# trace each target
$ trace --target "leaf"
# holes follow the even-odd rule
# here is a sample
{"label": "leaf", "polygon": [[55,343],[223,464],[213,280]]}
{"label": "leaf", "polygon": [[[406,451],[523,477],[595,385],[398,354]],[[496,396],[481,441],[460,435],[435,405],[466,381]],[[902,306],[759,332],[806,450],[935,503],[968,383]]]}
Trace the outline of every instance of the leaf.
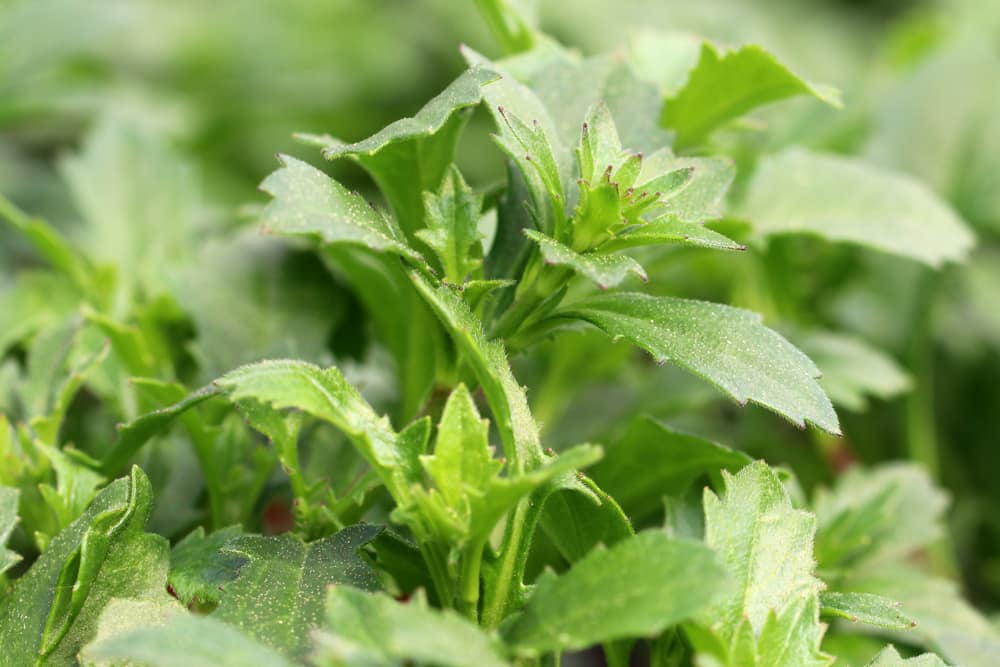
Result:
{"label": "leaf", "polygon": [[579,477],[583,487],[562,489],[553,493],[546,498],[540,525],[559,552],[568,562],[573,563],[583,558],[598,545],[610,546],[635,535],[630,521],[614,498],[581,473]]}
{"label": "leaf", "polygon": [[373,594],[343,586],[334,586],[327,593],[326,627],[316,634],[315,664],[322,666],[335,666],[360,664],[389,667],[402,664],[432,664],[444,667],[502,667],[509,664],[501,655],[497,641],[485,633],[473,623],[451,611],[430,609],[421,596],[404,603],[397,602],[383,594]]}
{"label": "leaf", "polygon": [[217,603],[225,584],[233,580],[237,575],[242,559],[234,554],[221,552],[224,546],[241,535],[242,531],[238,524],[215,531],[208,536],[200,525],[173,547],[170,558],[171,562],[168,578],[168,583],[179,600],[186,605],[194,601],[200,603]]}
{"label": "leaf", "polygon": [[546,575],[540,578],[522,614],[515,617],[503,628],[504,639],[520,651],[533,654],[583,648],[611,640],[649,636],[701,612],[724,588],[726,577],[718,562],[702,544],[677,540],[660,531],[649,531],[626,539],[607,549],[595,549],[561,576]]}
{"label": "leaf", "polygon": [[934,651],[950,662],[969,667],[991,667],[1000,651],[1000,634],[990,621],[964,600],[956,584],[915,568],[905,563],[887,562],[857,573],[843,584],[853,590],[887,596],[900,601],[907,614],[917,625],[904,631],[892,631],[890,635],[907,644],[915,644]]}
{"label": "leaf", "polygon": [[725,197],[735,177],[736,169],[732,160],[727,158],[674,156],[671,151],[664,149],[654,153],[644,160],[640,181],[647,179],[649,174],[672,173],[680,169],[690,169],[690,180],[684,188],[661,203],[660,216],[685,222],[698,223],[722,217],[725,207]]}
{"label": "leaf", "polygon": [[376,413],[355,388],[348,383],[338,369],[332,367],[324,370],[303,361],[263,361],[241,367],[216,380],[214,384],[227,393],[231,401],[238,402],[247,399],[253,399],[280,409],[294,408],[333,424],[350,438],[364,458],[377,469],[382,479],[399,503],[406,500],[410,484],[422,475],[417,457],[423,450],[408,450],[392,428],[387,418]]}
{"label": "leaf", "polygon": [[176,271],[172,282],[175,298],[194,324],[198,336],[191,347],[199,366],[198,382],[207,381],[243,364],[268,358],[296,358],[317,363],[325,359],[331,331],[344,314],[343,297],[320,260],[301,252],[295,253],[269,239],[250,231],[204,243],[194,261]]}
{"label": "leaf", "polygon": [[323,151],[324,157],[330,160],[349,157],[355,160],[370,173],[387,199],[407,234],[412,234],[420,227],[424,214],[422,192],[437,191],[452,161],[457,140],[468,118],[462,110],[479,104],[482,97],[481,86],[496,79],[497,75],[487,69],[474,67],[462,74],[441,93],[425,105],[414,117],[398,120],[371,137],[350,145],[327,137],[323,139],[327,144]]}
{"label": "leaf", "polygon": [[566,266],[582,276],[594,282],[602,290],[619,285],[631,274],[645,281],[649,280],[646,273],[640,264],[633,258],[625,255],[610,255],[591,252],[583,253],[576,252],[567,246],[535,230],[525,229],[524,234],[538,245],[546,264]]}
{"label": "leaf", "polygon": [[356,552],[383,531],[380,526],[358,525],[349,527],[332,536],[307,544],[287,535],[272,537],[245,535],[230,541],[223,549],[224,553],[238,556],[245,560],[236,579],[225,585],[213,617],[227,622],[282,653],[294,658],[302,657],[309,649],[309,632],[321,625],[326,587],[335,584],[345,584],[373,591],[379,584],[375,572]]}
{"label": "leaf", "polygon": [[494,458],[488,444],[488,420],[481,419],[470,394],[464,384],[460,384],[451,394],[442,414],[433,454],[420,457],[424,467],[431,476],[446,502],[453,508],[459,509],[469,493],[482,493],[500,470],[502,463]]}
{"label": "leaf", "polygon": [[163,586],[166,576],[168,543],[165,538],[142,532],[152,504],[150,482],[138,468],[133,468],[131,478],[118,480],[104,489],[78,519],[52,539],[47,548],[24,575],[18,579],[11,594],[0,601],[0,643],[5,649],[5,658],[13,664],[41,664],[45,658],[55,664],[68,664],[83,645],[93,637],[100,612],[112,597],[130,597],[150,599],[166,597]]}
{"label": "leaf", "polygon": [[813,153],[800,149],[790,149],[762,161],[750,183],[747,195],[737,213],[750,221],[761,236],[793,233],[814,235],[833,241],[846,241],[917,260],[938,268],[946,261],[962,261],[974,244],[975,238],[957,215],[923,184],[907,176],[870,165],[856,159]]}
{"label": "leaf", "polygon": [[705,542],[715,551],[738,584],[737,594],[706,610],[700,617],[701,622],[727,630],[737,627],[744,616],[758,634],[764,626],[770,612],[782,612],[790,603],[817,595],[823,584],[813,576],[814,565],[812,549],[816,518],[808,512],[793,509],[789,496],[777,475],[764,462],[750,463],[734,476],[724,471],[725,491],[721,498],[706,488],[704,495],[706,529]]}
{"label": "leaf", "polygon": [[270,648],[227,624],[213,618],[182,613],[173,617],[165,625],[138,629],[122,635],[117,635],[88,646],[84,654],[87,660],[112,662],[127,661],[149,667],[175,667],[180,664],[190,667],[244,667],[248,665],[263,667],[292,667],[292,663]]}
{"label": "leaf", "polygon": [[825,617],[837,617],[847,619],[853,623],[860,622],[882,628],[897,630],[905,630],[916,626],[913,621],[899,610],[900,604],[883,596],[863,593],[842,593],[825,591],[820,594],[821,615]]}
{"label": "leaf", "polygon": [[[0,485],[0,575],[22,560],[21,556],[14,551],[6,549],[6,545],[18,521],[18,503],[20,495],[20,490]],[[0,428],[6,428],[6,423],[0,423]]]}
{"label": "leaf", "polygon": [[819,527],[816,543],[816,555],[823,570],[855,567],[862,563],[882,562],[902,558],[937,539],[942,533],[941,521],[947,504],[947,496],[933,484],[925,470],[918,465],[906,463],[892,463],[869,470],[857,467],[850,469],[838,478],[836,486],[832,490],[822,489],[817,491],[814,502]]}
{"label": "leaf", "polygon": [[177,402],[166,407],[141,415],[129,422],[118,426],[119,435],[117,441],[108,450],[98,464],[99,470],[109,473],[119,469],[131,459],[147,441],[166,429],[178,417],[191,408],[217,395],[220,391],[215,387],[210,385],[184,396],[182,386],[167,385],[172,389],[176,389]]}
{"label": "leaf", "polygon": [[720,498],[706,488],[704,493],[705,543],[714,550],[736,583],[733,594],[706,608],[696,619],[698,626],[690,626],[688,634],[699,654],[711,655],[726,665],[820,666],[829,664],[831,660],[818,649],[825,626],[820,624],[818,595],[823,583],[813,576],[814,564],[812,550],[816,521],[811,513],[793,508],[789,495],[777,474],[761,460],[748,465],[734,476],[727,472],[722,473],[726,490]]}
{"label": "leaf", "polygon": [[89,667],[94,664],[105,665],[113,664],[105,661],[87,660],[90,646],[121,635],[145,628],[166,625],[169,620],[179,615],[186,615],[186,610],[175,598],[165,596],[157,601],[147,600],[123,599],[116,598],[109,601],[100,615],[96,634],[91,643],[82,650],[83,664]]}
{"label": "leaf", "polygon": [[416,231],[416,236],[426,243],[436,253],[443,268],[445,279],[455,284],[464,284],[467,275],[476,269],[482,262],[482,243],[478,225],[483,202],[482,196],[475,195],[465,182],[457,168],[453,166],[444,180],[437,194],[424,192],[424,201],[428,228]]}
{"label": "leaf", "polygon": [[405,237],[393,220],[357,194],[351,192],[316,168],[289,156],[280,155],[281,168],[269,175],[259,187],[272,196],[274,200],[263,210],[262,218],[266,231],[291,236],[308,236],[318,238],[324,245],[342,243],[362,246],[377,252],[385,252],[420,261],[420,255],[408,246]]}
{"label": "leaf", "polygon": [[594,480],[618,502],[629,516],[638,521],[661,508],[663,496],[681,496],[700,478],[707,475],[715,479],[721,470],[737,471],[752,461],[746,454],[700,438],[674,431],[651,418],[643,416],[633,420],[623,436],[607,448],[604,459],[591,468],[590,473]]}
{"label": "leaf", "polygon": [[705,227],[703,224],[684,222],[666,216],[636,227],[627,229],[599,246],[599,252],[610,252],[633,247],[655,245],[686,245],[723,250],[745,250],[745,246],[736,242],[721,234]]}
{"label": "leaf", "polygon": [[819,384],[835,404],[853,411],[865,411],[868,406],[868,395],[886,400],[907,391],[911,388],[911,378],[891,356],[872,346],[863,340],[849,335],[822,331],[815,331],[796,339],[796,345],[813,360],[823,373]]}
{"label": "leaf", "polygon": [[867,667],[947,667],[945,663],[937,656],[933,654],[923,654],[916,657],[905,659],[901,657],[894,647],[890,645],[881,651],[872,661],[868,663]]}
{"label": "leaf", "polygon": [[554,316],[583,319],[593,324],[614,338],[625,338],[649,352],[657,362],[670,361],[704,378],[740,403],[752,401],[770,409],[801,426],[808,421],[831,433],[839,433],[838,419],[829,401],[816,382],[819,371],[808,358],[778,334],[762,325],[760,316],[752,312],[718,304],[667,297],[655,297],[633,292],[594,296],[563,307]]}
{"label": "leaf", "polygon": [[659,124],[676,132],[674,147],[678,149],[687,148],[700,143],[715,129],[759,106],[797,95],[809,95],[835,106],[840,106],[839,94],[832,88],[810,84],[795,75],[760,46],[748,45],[721,54],[712,44],[704,42],[698,63],[689,74],[686,84],[673,95],[665,99]]}

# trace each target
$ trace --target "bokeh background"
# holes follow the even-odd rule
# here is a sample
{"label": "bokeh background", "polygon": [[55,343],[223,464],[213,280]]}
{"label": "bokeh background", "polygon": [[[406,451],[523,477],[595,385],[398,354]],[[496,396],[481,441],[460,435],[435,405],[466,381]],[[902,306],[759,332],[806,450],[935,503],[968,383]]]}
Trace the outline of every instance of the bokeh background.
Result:
{"label": "bokeh background", "polygon": [[[808,79],[831,84],[843,90],[843,111],[805,100],[784,103],[754,115],[758,124],[726,146],[746,171],[756,157],[793,143],[864,158],[923,179],[974,228],[979,244],[966,263],[934,270],[906,260],[804,238],[778,240],[738,258],[697,251],[661,251],[653,258],[651,290],[731,302],[758,310],[816,358],[844,422],[844,439],[799,432],[767,413],[720,402],[711,389],[678,373],[628,361],[633,353],[584,334],[515,362],[552,445],[600,439],[631,414],[644,412],[793,468],[807,490],[824,483],[853,461],[919,460],[951,494],[949,556],[942,561],[961,578],[968,598],[985,611],[1000,609],[1000,34],[1000,3],[992,0],[701,0],[697,2],[547,0],[539,8],[543,29],[586,55],[641,44],[650,29],[698,34],[726,44],[760,43]],[[323,283],[303,255],[278,256],[256,237],[255,209],[265,200],[255,187],[276,166],[275,153],[291,153],[320,166],[314,150],[294,141],[292,132],[327,133],[357,140],[416,110],[464,69],[458,46],[464,43],[490,56],[502,55],[473,3],[454,0],[212,0],[5,0],[0,3],[0,193],[61,228],[99,255],[114,255],[143,281],[157,285],[223,284],[231,287],[189,304],[177,331],[208,378],[239,363],[279,353],[322,354],[369,363],[369,393],[391,395],[391,367],[368,349],[376,343],[347,335],[366,314],[334,283]],[[205,314],[220,305],[240,309],[240,300],[267,301],[289,274],[294,288],[282,292],[303,308],[331,313],[317,339],[290,343],[272,332],[217,330]],[[8,298],[36,261],[25,244],[0,225],[0,341],[22,325],[26,306]],[[486,187],[503,175],[502,158],[489,141],[486,118],[475,118],[459,152],[462,169],[475,186]],[[824,327],[848,332],[879,354],[873,359],[844,351],[828,341],[796,339],[795,331]],[[93,192],[116,192],[123,179],[144,184],[117,202],[124,225],[92,212],[109,205]],[[375,193],[361,171],[340,163],[323,167],[356,188]],[[13,378],[9,363],[0,367],[0,397]],[[289,310],[280,326],[302,331]],[[60,296],[41,292],[50,307]]]}

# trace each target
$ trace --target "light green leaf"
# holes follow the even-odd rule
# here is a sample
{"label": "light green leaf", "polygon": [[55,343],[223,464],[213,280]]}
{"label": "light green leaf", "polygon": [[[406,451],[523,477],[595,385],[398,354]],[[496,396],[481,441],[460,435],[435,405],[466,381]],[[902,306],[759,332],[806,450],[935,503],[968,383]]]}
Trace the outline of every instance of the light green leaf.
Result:
{"label": "light green leaf", "polygon": [[642,225],[624,230],[597,248],[601,253],[610,252],[633,247],[655,245],[685,245],[724,250],[745,250],[745,246],[736,242],[721,234],[710,229],[699,223],[682,222],[669,216],[665,216]]}
{"label": "light green leaf", "polygon": [[599,544],[610,546],[635,534],[631,522],[614,498],[581,473],[580,478],[584,488],[574,487],[558,490],[547,497],[539,524],[561,555],[570,563],[580,560]]}
{"label": "light green leaf", "polygon": [[734,476],[724,470],[725,491],[721,498],[706,488],[704,494],[705,542],[714,549],[736,583],[735,593],[708,607],[696,619],[698,625],[688,625],[688,635],[705,664],[774,666],[785,667],[828,665],[832,660],[820,651],[819,646],[825,627],[820,623],[818,593],[824,586],[813,574],[814,564],[812,550],[816,520],[811,513],[794,509],[787,491],[776,473],[762,461],[750,464]]}
{"label": "light green leaf", "polygon": [[738,584],[737,593],[705,610],[699,617],[700,622],[728,635],[744,618],[748,619],[755,632],[760,633],[772,611],[781,614],[789,605],[817,596],[823,584],[813,576],[814,564],[812,549],[816,520],[811,513],[793,509],[789,496],[777,475],[764,462],[754,462],[734,476],[723,471],[726,490],[721,498],[706,488],[704,495],[706,529],[705,542],[716,551]]}
{"label": "light green leaf", "polygon": [[[19,562],[23,558],[14,551],[6,549],[6,544],[18,521],[18,506],[20,494],[18,489],[0,486],[0,575]],[[8,428],[5,423],[0,422],[0,428]]]}
{"label": "light green leaf", "polygon": [[356,552],[383,531],[379,526],[359,525],[347,528],[332,536],[307,544],[287,535],[275,537],[247,535],[231,540],[222,551],[245,559],[236,579],[225,585],[213,617],[228,622],[260,641],[291,657],[302,657],[309,649],[309,633],[321,625],[326,588],[337,583],[375,591],[379,585],[375,572]]}
{"label": "light green leaf", "polygon": [[649,531],[621,541],[611,548],[596,548],[561,576],[545,575],[540,578],[523,612],[503,628],[504,639],[521,651],[529,653],[578,649],[617,639],[649,636],[699,613],[724,589],[726,582],[725,572],[708,550],[699,543],[676,540],[659,531]]}
{"label": "light green leaf", "polygon": [[752,401],[770,409],[801,426],[809,422],[831,433],[839,433],[838,420],[830,402],[815,380],[820,372],[808,358],[777,333],[761,324],[761,317],[754,313],[724,305],[669,297],[655,297],[633,292],[595,296],[569,305],[556,312],[555,316],[583,319],[593,324],[614,338],[624,338],[648,351],[657,362],[670,361],[704,378],[740,403]]}
{"label": "light green leaf", "polygon": [[420,255],[408,246],[405,237],[392,219],[356,193],[352,193],[319,170],[297,159],[283,155],[278,157],[283,166],[268,176],[259,187],[274,198],[262,213],[264,229],[269,232],[292,236],[303,235],[317,238],[324,244],[346,243],[363,246],[378,252],[388,252],[420,261]]}
{"label": "light green leaf", "polygon": [[631,274],[638,277],[644,281],[648,280],[646,273],[640,264],[634,259],[626,255],[609,255],[592,252],[578,253],[567,246],[537,231],[528,229],[524,231],[525,235],[537,244],[546,264],[570,267],[575,272],[594,282],[602,290],[619,285]]}
{"label": "light green leaf", "polygon": [[244,667],[251,665],[258,667],[292,667],[292,663],[264,644],[213,618],[180,613],[161,626],[144,628],[112,637],[88,646],[85,650],[85,658],[100,663],[106,661],[116,664],[123,660],[149,667]]}
{"label": "light green leaf", "polygon": [[832,88],[810,84],[795,75],[760,46],[748,45],[721,54],[712,44],[704,42],[697,66],[689,73],[687,83],[673,95],[665,100],[660,119],[661,126],[676,131],[675,148],[687,148],[700,143],[716,128],[760,106],[796,95],[810,95],[835,106],[839,106],[839,94]]}
{"label": "light green leaf", "polygon": [[893,646],[890,645],[881,651],[866,667],[948,667],[937,655],[931,654],[923,654],[912,658],[906,659],[902,658]]}
{"label": "light green leaf", "polygon": [[589,472],[595,481],[613,497],[633,520],[640,520],[661,507],[663,496],[681,496],[702,476],[717,478],[720,470],[737,471],[752,461],[746,454],[700,438],[674,431],[649,417],[639,417],[632,422],[623,436],[607,448],[604,459],[596,464]]}
{"label": "light green leaf", "polygon": [[469,493],[482,493],[500,470],[502,463],[494,458],[488,444],[488,421],[480,418],[478,411],[467,389],[463,383],[453,391],[446,404],[440,422],[433,454],[421,456],[421,461],[447,503],[458,510]]}
{"label": "light green leaf", "polygon": [[892,357],[861,339],[845,334],[821,331],[814,331],[796,339],[797,346],[812,359],[823,373],[819,383],[834,404],[854,411],[863,411],[868,408],[868,395],[883,399],[888,399],[910,390],[911,379]]}
{"label": "light green leaf", "polygon": [[334,586],[327,593],[326,627],[315,635],[316,647],[313,661],[322,667],[338,667],[359,664],[389,667],[404,664],[432,664],[444,667],[503,667],[509,664],[503,658],[496,640],[483,632],[473,623],[451,611],[430,609],[421,595],[405,603],[400,603],[383,594],[371,594],[344,586]]}
{"label": "light green leaf", "polygon": [[164,589],[168,558],[168,544],[165,538],[142,532],[153,502],[148,478],[137,468],[133,468],[131,478],[115,481],[103,490],[79,518],[52,539],[47,548],[26,573],[18,579],[12,592],[0,602],[0,641],[11,664],[69,664],[80,648],[93,637],[101,610],[113,596],[156,600],[167,596]]}
{"label": "light green leaf", "polygon": [[473,67],[462,74],[441,93],[425,105],[415,116],[398,120],[371,137],[359,142],[347,144],[331,138],[321,138],[326,144],[323,153],[328,160],[351,157],[369,172],[390,204],[406,233],[411,236],[421,225],[424,216],[423,191],[437,191],[453,158],[456,143],[469,116],[463,110],[479,104],[482,97],[481,86],[497,78],[497,74],[483,68]]}
{"label": "light green leaf", "polygon": [[887,562],[857,573],[843,583],[851,589],[887,596],[900,601],[907,614],[917,624],[912,629],[891,632],[901,643],[915,644],[936,652],[951,663],[971,667],[991,667],[1000,653],[1000,634],[990,621],[963,599],[958,588],[954,583],[921,571],[906,563]]}
{"label": "light green leaf", "polygon": [[242,533],[241,526],[233,525],[216,531],[206,536],[204,529],[200,525],[174,546],[171,552],[168,582],[177,598],[184,604],[197,603],[218,603],[223,585],[233,580],[237,575],[242,559],[234,554],[222,552],[223,547]]}
{"label": "light green leaf", "polygon": [[685,222],[702,222],[722,217],[725,206],[725,197],[733,181],[736,171],[734,163],[729,158],[674,156],[670,150],[662,149],[645,158],[639,178],[641,183],[658,174],[669,174],[681,169],[690,170],[690,180],[683,188],[662,202],[654,221],[665,216],[669,218]]}
{"label": "light green leaf", "polygon": [[915,626],[914,621],[900,611],[900,603],[894,601],[879,595],[864,593],[842,593],[825,591],[820,594],[821,616],[843,618],[853,622],[859,622],[888,629],[905,630]]}
{"label": "light green leaf", "polygon": [[98,621],[97,631],[92,642],[85,646],[81,654],[81,663],[87,667],[111,667],[122,663],[89,658],[89,648],[106,640],[141,629],[166,625],[170,619],[187,613],[185,607],[172,597],[166,596],[158,600],[111,599],[102,612]]}
{"label": "light green leaf", "polygon": [[811,153],[801,149],[790,149],[762,161],[750,183],[747,195],[737,213],[751,222],[761,236],[793,233],[815,235],[833,241],[845,241],[914,259],[936,267],[948,261],[961,261],[974,245],[975,238],[954,211],[923,184],[908,176],[876,167],[852,158]]}
{"label": "light green leaf", "polygon": [[476,269],[482,262],[482,242],[478,226],[483,200],[481,196],[475,195],[465,182],[457,168],[453,167],[445,178],[437,194],[424,192],[424,201],[428,228],[417,231],[416,235],[436,253],[444,270],[444,278],[455,284],[464,284],[467,275]]}
{"label": "light green leaf", "polygon": [[944,492],[936,488],[924,469],[914,464],[894,463],[868,470],[858,467],[852,468],[840,476],[832,490],[822,489],[817,491],[814,502],[819,528],[816,541],[816,555],[822,569],[830,571],[857,566],[862,563],[882,562],[902,558],[937,539],[942,533],[941,521],[948,501]]}
{"label": "light green leaf", "polygon": [[362,456],[379,471],[380,476],[398,502],[407,499],[409,485],[422,475],[417,457],[423,451],[407,451],[386,417],[378,415],[354,387],[345,380],[339,370],[333,367],[324,370],[303,361],[263,361],[241,367],[216,380],[214,384],[226,392],[233,403],[249,398],[271,405],[277,409],[297,409],[329,422],[345,433],[355,444]]}

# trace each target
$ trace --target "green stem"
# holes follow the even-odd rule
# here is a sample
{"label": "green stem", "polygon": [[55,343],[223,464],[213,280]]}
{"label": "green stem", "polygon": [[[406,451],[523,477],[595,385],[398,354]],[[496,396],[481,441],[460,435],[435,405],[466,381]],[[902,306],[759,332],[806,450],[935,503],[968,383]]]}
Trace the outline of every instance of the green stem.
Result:
{"label": "green stem", "polygon": [[933,276],[927,274],[920,287],[919,312],[914,321],[908,352],[910,371],[918,381],[912,392],[908,395],[905,406],[906,440],[909,458],[924,465],[933,479],[938,480],[940,476],[939,463],[939,452],[935,414],[933,384],[933,345],[930,328],[930,302],[933,297]]}
{"label": "green stem", "polygon": [[420,550],[426,563],[437,593],[442,608],[453,608],[455,604],[455,594],[451,577],[448,571],[446,555],[442,553],[442,548],[436,544],[428,542],[420,545]]}
{"label": "green stem", "polygon": [[493,34],[506,54],[513,54],[529,50],[534,46],[535,35],[528,22],[511,7],[506,0],[475,0],[481,13],[489,26]]}
{"label": "green stem", "polygon": [[564,267],[556,267],[545,265],[536,251],[530,260],[517,289],[513,302],[494,324],[492,332],[493,337],[513,338],[522,327],[530,321],[537,308],[559,291],[569,279],[572,273]]}
{"label": "green stem", "polygon": [[500,548],[500,556],[495,573],[485,591],[481,625],[489,629],[497,628],[503,619],[513,611],[519,597],[532,536],[541,514],[543,503],[537,491],[519,502],[508,518],[503,541]]}
{"label": "green stem", "polygon": [[478,605],[480,593],[480,577],[482,558],[486,541],[484,537],[471,545],[464,556],[460,581],[460,596],[459,603],[461,612],[473,621],[478,621]]}

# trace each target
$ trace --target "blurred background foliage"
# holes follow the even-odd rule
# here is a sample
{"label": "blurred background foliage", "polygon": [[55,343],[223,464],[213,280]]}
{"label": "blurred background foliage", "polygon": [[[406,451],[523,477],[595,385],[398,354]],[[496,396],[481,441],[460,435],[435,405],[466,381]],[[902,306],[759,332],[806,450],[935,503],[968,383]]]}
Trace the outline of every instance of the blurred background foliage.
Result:
{"label": "blurred background foliage", "polygon": [[[872,463],[908,458],[923,463],[951,495],[951,538],[939,565],[961,575],[970,600],[985,610],[1000,608],[1000,251],[1000,3],[977,0],[703,0],[699,2],[547,0],[538,5],[543,29],[587,55],[616,49],[669,90],[678,82],[655,68],[655,48],[665,30],[680,43],[696,34],[725,44],[761,43],[797,72],[843,90],[843,111],[802,99],[769,107],[737,130],[718,133],[711,148],[738,160],[733,199],[738,202],[759,159],[792,144],[862,157],[922,179],[973,227],[979,242],[966,263],[936,269],[902,258],[800,236],[759,239],[734,215],[717,225],[751,247],[739,256],[692,249],[657,249],[645,259],[652,291],[729,302],[756,310],[816,359],[845,426],[843,439],[798,431],[767,412],[722,401],[710,387],[584,331],[513,360],[551,445],[616,440],[632,416],[643,413],[793,468],[806,491],[830,483],[853,461]],[[253,211],[265,200],[255,189],[282,151],[317,162],[292,132],[325,132],[357,140],[416,110],[463,70],[460,42],[492,56],[502,54],[472,2],[451,0],[312,1],[3,0],[0,4],[0,193],[63,230],[94,262],[113,266],[117,279],[106,312],[159,323],[176,378],[195,387],[237,364],[269,356],[293,356],[343,365],[376,404],[393,405],[392,362],[371,335],[363,309],[311,255],[259,236]],[[79,304],[33,269],[39,262],[24,242],[0,225],[0,408],[11,414],[28,411],[14,390],[30,372],[20,340],[57,324]],[[159,491],[159,530],[175,535],[191,524],[192,456],[169,438],[143,461]],[[85,392],[73,404],[65,437],[99,453],[110,423],[137,414],[136,406],[101,406]],[[476,116],[460,148],[460,164],[473,185],[486,189],[503,177],[503,160],[489,141],[487,118]],[[341,161],[323,168],[374,198],[374,189],[361,171]],[[233,496],[264,485],[249,462]],[[91,396],[126,374],[111,370],[89,382]],[[226,450],[234,460],[256,460],[250,443]],[[334,465],[331,452],[306,458],[316,470]]]}

